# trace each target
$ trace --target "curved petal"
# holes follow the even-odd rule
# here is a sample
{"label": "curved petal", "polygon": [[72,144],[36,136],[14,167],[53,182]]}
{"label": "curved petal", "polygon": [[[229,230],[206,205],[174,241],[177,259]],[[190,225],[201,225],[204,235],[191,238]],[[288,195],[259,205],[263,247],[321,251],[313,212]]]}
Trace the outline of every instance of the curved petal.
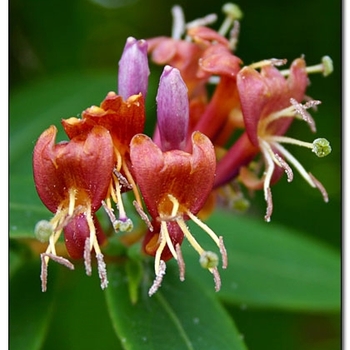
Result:
{"label": "curved petal", "polygon": [[[64,233],[65,245],[68,252],[71,258],[75,259],[79,259],[83,257],[86,239],[90,237],[90,230],[88,225],[87,218],[85,213],[81,213],[73,217],[67,224],[64,228]],[[106,237],[96,216],[97,215],[93,215],[93,220],[96,231],[96,236],[99,244],[101,246],[106,239]]]}
{"label": "curved petal", "polygon": [[195,131],[192,135],[192,154],[178,150],[174,150],[163,153],[153,142],[150,138],[145,135],[136,135],[131,142],[131,149],[130,153],[134,175],[139,186],[147,207],[152,217],[157,218],[161,212],[162,216],[171,215],[173,204],[169,199],[168,195],[174,196],[178,201],[180,205],[179,212],[189,210],[195,215],[202,208],[212,188],[215,175],[216,162],[214,148],[210,140],[203,134]]}
{"label": "curved petal", "polygon": [[105,196],[110,182],[115,160],[112,140],[108,131],[102,127],[94,127],[88,135],[84,135],[78,136],[67,142],[55,144],[57,129],[55,126],[50,126],[39,138],[34,149],[33,160],[33,169],[35,185],[40,198],[50,211],[55,212],[60,205],[64,205],[68,206],[69,196],[69,189],[76,191],[76,205],[81,205],[85,206],[90,202],[93,210],[97,210],[101,205],[101,201]]}
{"label": "curved petal", "polygon": [[82,114],[82,119],[72,118],[62,120],[62,124],[68,136],[72,138],[81,134],[87,134],[96,125],[104,126],[110,132],[115,146],[121,154],[129,149],[129,144],[133,135],[143,132],[145,120],[145,112],[144,99],[141,94],[130,96],[125,102],[121,96],[113,92],[109,92],[104,100],[99,107],[93,106],[85,110]]}

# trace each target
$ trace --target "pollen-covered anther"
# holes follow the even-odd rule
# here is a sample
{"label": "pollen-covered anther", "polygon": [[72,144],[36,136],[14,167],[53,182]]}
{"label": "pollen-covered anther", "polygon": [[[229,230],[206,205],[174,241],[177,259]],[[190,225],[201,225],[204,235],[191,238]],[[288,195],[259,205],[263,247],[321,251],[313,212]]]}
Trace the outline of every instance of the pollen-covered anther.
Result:
{"label": "pollen-covered anther", "polygon": [[90,276],[91,276],[92,272],[91,263],[91,257],[90,242],[90,238],[88,237],[85,241],[83,257],[84,259],[85,270],[87,275]]}
{"label": "pollen-covered anther", "polygon": [[177,256],[177,260],[179,268],[179,275],[180,281],[184,281],[185,279],[185,264],[182,253],[180,244],[178,242],[175,247],[176,252]]}
{"label": "pollen-covered anther", "polygon": [[287,180],[288,182],[292,182],[294,175],[292,170],[288,163],[278,154],[276,152],[275,157],[276,159],[279,164],[279,166],[283,168],[287,176]]}
{"label": "pollen-covered anther", "polygon": [[97,263],[98,273],[99,275],[101,288],[103,289],[107,288],[108,284],[107,274],[106,265],[104,261],[104,257],[102,253],[100,252],[96,254]]}
{"label": "pollen-covered anther", "polygon": [[252,64],[248,66],[254,69],[261,68],[265,66],[273,65],[274,66],[281,66],[286,64],[287,63],[287,59],[269,58],[271,59],[266,59]]}
{"label": "pollen-covered anther", "polygon": [[50,259],[65,266],[71,270],[74,270],[74,265],[68,260],[55,254],[49,253],[43,253],[40,255],[41,259],[41,274],[40,276],[42,284],[42,292],[46,292],[47,288],[47,280],[48,270],[48,268],[47,270],[49,258]]}
{"label": "pollen-covered anther", "polygon": [[155,293],[157,292],[157,291],[160,287],[164,276],[166,272],[166,265],[164,261],[162,260],[160,260],[158,270],[154,281],[148,293],[150,297],[151,296]]}

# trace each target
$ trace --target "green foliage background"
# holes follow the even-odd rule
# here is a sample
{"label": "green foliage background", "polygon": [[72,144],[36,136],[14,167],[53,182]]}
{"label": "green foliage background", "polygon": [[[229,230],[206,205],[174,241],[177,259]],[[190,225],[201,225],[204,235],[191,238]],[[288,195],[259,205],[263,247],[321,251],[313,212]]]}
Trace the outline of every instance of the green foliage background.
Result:
{"label": "green foliage background", "polygon": [[[223,290],[215,295],[210,275],[200,269],[196,256],[184,245],[187,274],[185,282],[179,283],[176,270],[171,263],[161,289],[152,299],[144,296],[152,278],[151,261],[140,261],[133,252],[123,252],[128,258],[128,263],[108,265],[110,284],[106,291],[101,291],[96,276],[87,277],[79,265],[74,273],[50,263],[48,293],[41,293],[39,256],[32,253],[28,241],[33,238],[33,228],[38,219],[48,219],[51,215],[41,203],[36,194],[31,174],[31,155],[37,136],[51,124],[59,125],[61,119],[76,115],[89,106],[100,103],[108,91],[117,89],[116,82],[118,62],[127,37],[145,38],[161,35],[170,35],[171,25],[170,9],[175,3],[183,6],[188,21],[212,12],[218,13],[220,24],[223,1],[212,2],[148,0],[13,0],[9,2],[10,77],[10,259],[10,335],[10,349],[271,349],[340,350],[341,319],[340,315],[341,185],[341,1],[317,0],[282,2],[277,0],[259,1],[236,1],[244,13],[237,53],[246,64],[270,57],[293,59],[303,54],[309,66],[318,63],[323,55],[332,56],[335,71],[327,79],[319,75],[312,76],[308,94],[322,103],[313,115],[317,124],[317,135],[312,135],[304,123],[294,123],[288,134],[307,141],[324,136],[331,142],[333,151],[327,158],[318,159],[304,149],[290,148],[293,153],[327,188],[330,199],[328,204],[323,203],[320,193],[310,188],[297,174],[290,185],[283,179],[272,189],[275,205],[272,222],[268,224],[263,221],[265,205],[261,191],[255,194],[250,210],[243,215],[217,211],[208,222],[211,227],[224,236],[230,259],[229,269],[222,274]],[[151,133],[155,115],[155,94],[161,69],[152,65],[147,110],[147,130]],[[130,287],[139,299],[136,304],[130,303]],[[193,227],[193,231],[202,241],[202,233]]]}

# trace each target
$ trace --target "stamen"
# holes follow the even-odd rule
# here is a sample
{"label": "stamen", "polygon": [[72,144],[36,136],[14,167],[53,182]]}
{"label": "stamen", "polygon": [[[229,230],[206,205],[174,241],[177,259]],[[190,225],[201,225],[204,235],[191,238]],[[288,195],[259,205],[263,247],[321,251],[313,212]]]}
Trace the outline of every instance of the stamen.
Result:
{"label": "stamen", "polygon": [[228,264],[228,258],[226,249],[224,245],[223,238],[222,236],[219,236],[219,247],[220,253],[222,257],[222,268],[225,269],[227,268]]}
{"label": "stamen", "polygon": [[321,103],[321,101],[308,101],[305,105],[301,105],[303,104],[297,102],[294,98],[291,98],[290,101],[291,103],[294,107],[297,114],[301,116],[303,120],[307,122],[310,126],[312,132],[316,132],[316,128],[315,123],[313,119],[310,114],[305,109],[310,108]]}
{"label": "stamen", "polygon": [[48,265],[42,255],[41,258],[41,272],[40,276],[41,282],[42,292],[46,292],[47,288],[47,281],[48,269]]}
{"label": "stamen", "polygon": [[83,258],[85,267],[86,275],[91,276],[92,272],[91,263],[91,259],[90,242],[90,238],[88,237],[85,241]]}
{"label": "stamen", "polygon": [[[324,78],[325,77],[329,75],[333,72],[333,64],[332,59],[328,56],[323,56],[322,59],[321,63],[313,66],[306,67],[306,71],[308,74],[317,73],[323,73]],[[284,76],[289,76],[290,74],[290,69],[285,69],[287,70],[281,70],[280,73]]]}
{"label": "stamen", "polygon": [[160,243],[156,251],[155,258],[155,262],[154,266],[155,270],[155,274],[157,275],[159,271],[160,267],[161,260],[160,258],[166,244],[166,241],[165,236],[164,238],[161,230],[159,237],[160,241]]}
{"label": "stamen", "polygon": [[272,151],[271,147],[270,146],[266,141],[260,139],[262,152],[263,153],[266,164],[266,168],[264,183],[264,195],[267,206],[265,218],[265,221],[270,222],[271,217],[273,209],[272,195],[270,187],[271,179],[275,168],[275,164],[273,158],[275,155]]}
{"label": "stamen", "polygon": [[272,193],[270,187],[267,187],[265,191],[265,199],[267,203],[267,205],[265,219],[266,222],[270,222],[272,213],[273,212],[273,208]]}
{"label": "stamen", "polygon": [[276,153],[275,156],[279,162],[281,167],[283,168],[287,176],[287,181],[290,182],[293,180],[293,176],[294,176],[293,172],[291,168],[288,164],[289,163],[285,162],[283,158],[279,156],[280,155]]}
{"label": "stamen", "polygon": [[271,146],[275,148],[279,153],[285,157],[288,161],[290,163],[294,166],[303,178],[308,182],[310,186],[315,188],[316,186],[315,184],[309,175],[304,168],[296,158],[280,144],[276,142],[271,142]]}
{"label": "stamen", "polygon": [[250,65],[248,66],[255,69],[257,68],[261,68],[265,66],[271,65],[276,66],[281,66],[286,64],[287,63],[287,59],[283,59],[271,58],[272,59],[268,59],[257,62]]}
{"label": "stamen", "polygon": [[120,172],[115,169],[114,168],[113,172],[116,177],[117,177],[119,184],[127,189],[130,189],[130,191],[133,187],[128,181]]}
{"label": "stamen", "polygon": [[218,292],[220,290],[221,286],[221,280],[220,275],[218,271],[217,267],[210,269],[209,271],[213,274],[215,286],[215,291]]}
{"label": "stamen", "polygon": [[53,259],[52,260],[65,266],[71,270],[74,270],[74,265],[68,260],[62,257],[60,257],[54,254],[48,253],[43,253],[40,255],[41,259],[41,272],[40,276],[42,283],[42,292],[46,292],[47,288],[48,262],[49,259]]}
{"label": "stamen", "polygon": [[168,194],[168,198],[170,199],[173,204],[172,212],[171,213],[171,217],[176,217],[178,212],[179,207],[179,203],[177,199],[173,196],[170,194]]}
{"label": "stamen", "polygon": [[326,190],[320,181],[318,181],[309,171],[309,175],[314,183],[317,189],[319,189],[322,195],[325,202],[328,203],[329,200],[328,195]]}
{"label": "stamen", "polygon": [[[106,269],[106,265],[103,258],[103,254],[101,253],[96,254],[96,255],[98,270],[99,277],[101,282],[101,288],[103,289],[107,288],[108,284],[107,273]],[[95,250],[96,252],[96,249]]]}
{"label": "stamen", "polygon": [[[95,242],[97,242],[96,235],[96,230],[92,217],[91,212],[91,208],[89,205],[86,211],[86,218],[89,229],[90,235],[90,252],[92,249],[94,245],[95,247]],[[99,250],[99,247],[97,243],[98,248]],[[96,252],[97,254],[97,251]]]}
{"label": "stamen", "polygon": [[68,215],[71,216],[72,216],[74,211],[75,205],[76,196],[77,190],[73,188],[70,188],[69,191],[69,204]]}
{"label": "stamen", "polygon": [[171,11],[173,19],[172,34],[172,38],[176,40],[180,40],[182,36],[185,32],[185,20],[183,11],[181,7],[177,5],[176,5],[172,7]]}
{"label": "stamen", "polygon": [[139,191],[137,186],[132,176],[126,163],[127,162],[123,162],[123,170],[126,176],[126,178],[132,189],[136,200],[141,208],[142,208],[142,203]]}
{"label": "stamen", "polygon": [[179,268],[179,275],[180,281],[184,281],[185,279],[185,264],[182,253],[180,244],[178,242],[175,247],[177,255],[177,260]]}
{"label": "stamen", "polygon": [[181,218],[177,218],[176,221],[180,227],[187,239],[192,246],[198,253],[200,255],[202,255],[204,251],[203,249],[196,240],[190,232],[186,225],[185,221]]}
{"label": "stamen", "polygon": [[196,19],[196,20],[189,22],[186,25],[186,29],[189,29],[194,27],[207,26],[213,24],[217,19],[217,15],[215,14],[209,14],[205,16],[206,17]]}
{"label": "stamen", "polygon": [[148,228],[152,233],[153,231],[153,227],[148,217],[145,212],[144,212],[142,208],[136,200],[135,201],[134,199],[133,204],[137,212],[140,216],[141,218],[146,224]]}
{"label": "stamen", "polygon": [[229,42],[230,42],[229,46],[231,50],[232,51],[234,52],[236,50],[239,36],[240,30],[240,25],[239,21],[235,20],[233,24],[233,27],[231,31],[230,30]]}
{"label": "stamen", "polygon": [[156,275],[156,277],[148,293],[150,297],[160,288],[163,278],[166,272],[166,265],[164,261],[162,260],[160,260],[158,269]]}
{"label": "stamen", "polygon": [[332,59],[328,56],[323,56],[322,59],[321,64],[316,65],[307,67],[306,70],[308,74],[313,73],[318,73],[322,72],[325,77],[329,75],[333,72],[333,64]]}
{"label": "stamen", "polygon": [[172,242],[167,228],[167,224],[165,221],[161,221],[161,229],[162,239],[165,238],[165,240],[170,251],[175,259],[177,260],[177,254],[174,247]]}
{"label": "stamen", "polygon": [[119,184],[119,180],[116,179],[115,182],[116,188],[115,186],[115,191],[117,198],[117,203],[119,214],[119,219],[117,220],[114,215],[114,219],[112,222],[114,228],[116,232],[120,231],[124,232],[128,232],[132,231],[133,227],[133,223],[131,219],[127,217],[125,209],[123,204],[121,192],[121,185]]}
{"label": "stamen", "polygon": [[193,221],[200,227],[211,237],[218,247],[219,247],[223,262],[223,268],[227,268],[227,254],[226,250],[224,246],[223,239],[222,237],[218,237],[212,229],[204,223],[188,210],[189,211],[185,211],[192,221]]}
{"label": "stamen", "polygon": [[227,16],[226,17],[220,28],[218,31],[219,35],[225,36],[234,21],[239,20],[243,17],[243,14],[241,10],[238,5],[231,3],[226,3],[222,8],[223,13]]}

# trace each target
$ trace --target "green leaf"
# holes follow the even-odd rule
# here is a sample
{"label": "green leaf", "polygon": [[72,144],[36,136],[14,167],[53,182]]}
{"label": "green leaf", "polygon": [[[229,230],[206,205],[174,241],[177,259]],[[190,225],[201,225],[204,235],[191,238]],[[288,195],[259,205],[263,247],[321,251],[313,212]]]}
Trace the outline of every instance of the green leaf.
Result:
{"label": "green leaf", "polygon": [[125,349],[204,349],[209,350],[242,349],[246,348],[238,331],[229,316],[215,297],[190,277],[182,284],[178,279],[178,272],[174,262],[169,262],[166,274],[161,287],[152,297],[148,297],[148,289],[151,285],[151,279],[153,279],[153,270],[148,270],[148,274],[144,275],[144,281],[139,291],[140,295],[136,304],[131,303],[128,288],[128,284],[123,267],[109,265],[108,272],[110,283],[106,291],[108,307],[114,327]]}
{"label": "green leaf", "polygon": [[[228,255],[229,264],[226,270],[219,269],[222,280],[222,287],[218,295],[224,302],[250,308],[254,307],[273,308],[297,311],[337,312],[340,308],[341,293],[340,289],[341,283],[340,254],[328,246],[286,227],[224,212],[216,211],[206,223],[218,234],[223,236]],[[186,273],[196,278],[203,284],[214,289],[210,273],[200,268],[198,256],[185,240],[183,244],[183,253],[186,264]],[[218,250],[208,238],[205,232],[191,223],[191,231],[202,245],[206,249],[216,251]]]}
{"label": "green leaf", "polygon": [[[26,266],[16,272],[11,280],[10,288],[9,321],[9,326],[10,350],[17,350],[23,349],[32,350],[41,349],[48,330],[54,307],[53,293],[53,289],[44,294],[40,291],[41,286],[39,277],[40,271],[39,265],[27,261]],[[35,276],[38,278],[33,278]]]}

